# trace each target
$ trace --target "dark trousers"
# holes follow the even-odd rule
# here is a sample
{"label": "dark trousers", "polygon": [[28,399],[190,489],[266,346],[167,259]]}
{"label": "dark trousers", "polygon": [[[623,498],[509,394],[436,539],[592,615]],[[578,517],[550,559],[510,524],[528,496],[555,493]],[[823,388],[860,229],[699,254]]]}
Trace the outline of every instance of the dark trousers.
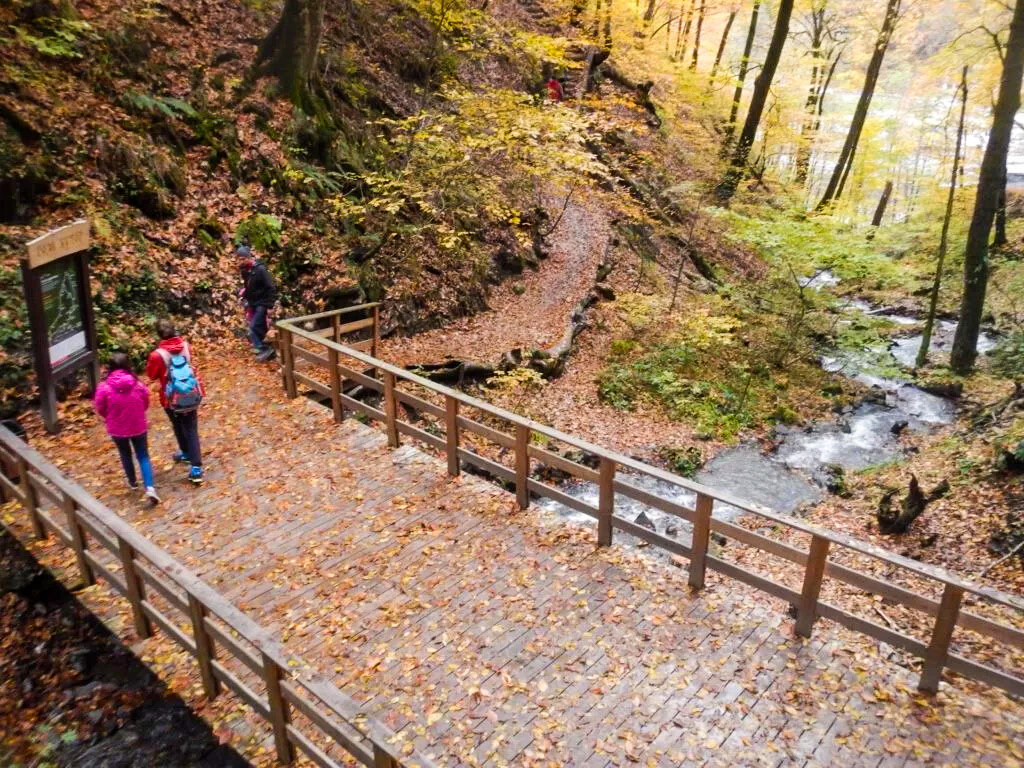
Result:
{"label": "dark trousers", "polygon": [[202,462],[198,426],[198,410],[182,413],[178,413],[165,408],[165,412],[170,420],[179,449],[185,455],[192,466],[201,466]]}
{"label": "dark trousers", "polygon": [[133,487],[137,485],[137,481],[132,452],[133,450],[139,464],[145,487],[152,487],[154,483],[154,476],[151,462],[148,452],[147,433],[131,437],[112,437],[113,441],[117,447],[125,474],[129,483]]}
{"label": "dark trousers", "polygon": [[269,330],[268,325],[267,318],[269,310],[266,306],[254,306],[249,328],[250,336],[250,340],[258,352],[263,352],[267,350],[268,346],[264,340]]}

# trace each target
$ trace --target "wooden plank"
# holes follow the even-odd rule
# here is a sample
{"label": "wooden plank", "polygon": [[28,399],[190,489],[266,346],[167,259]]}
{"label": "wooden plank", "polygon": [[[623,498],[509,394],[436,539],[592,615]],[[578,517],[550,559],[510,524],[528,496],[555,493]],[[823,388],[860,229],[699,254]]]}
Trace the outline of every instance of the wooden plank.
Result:
{"label": "wooden plank", "polygon": [[385,429],[387,436],[389,446],[395,448],[399,446],[399,440],[398,431],[396,423],[397,419],[397,405],[395,397],[395,376],[389,372],[385,372],[384,377],[384,399]]}
{"label": "wooden plank", "polygon": [[289,681],[282,681],[281,686],[284,697],[295,709],[307,718],[326,735],[341,746],[363,764],[370,765],[372,758],[371,752],[361,743],[366,737],[350,724],[338,721],[322,713],[321,709],[330,709],[325,705],[316,705],[309,699],[302,695],[297,685]]}
{"label": "wooden plank", "polygon": [[397,758],[381,745],[373,744],[373,768],[401,768],[401,764]]}
{"label": "wooden plank", "polygon": [[612,542],[612,520],[614,508],[614,480],[616,468],[614,462],[606,458],[602,458],[600,463],[599,482],[598,529],[598,546],[610,546]]}
{"label": "wooden plank", "polygon": [[572,496],[549,484],[531,478],[528,480],[527,487],[529,491],[541,497],[551,500],[596,519],[599,513],[598,507],[586,503]]}
{"label": "wooden plank", "polygon": [[139,574],[142,584],[151,588],[178,610],[184,613],[188,611],[187,598],[183,595],[176,592],[173,587],[166,582],[173,581],[137,557],[134,561],[135,572]]}
{"label": "wooden plank", "polygon": [[699,494],[697,498],[691,548],[692,552],[688,580],[689,586],[694,589],[702,589],[704,585],[705,567],[714,499],[704,494]]}
{"label": "wooden plank", "polygon": [[526,425],[517,424],[516,429],[515,465],[517,502],[521,510],[529,507],[529,487],[530,461],[528,451],[530,436],[530,429]]}
{"label": "wooden plank", "polygon": [[352,342],[347,342],[346,346],[352,349],[363,352],[367,352],[371,350],[373,345],[373,339],[367,339],[362,341]]}
{"label": "wooden plank", "polygon": [[450,397],[445,397],[445,424],[446,428],[445,447],[447,459],[447,466],[449,475],[457,477],[460,473],[460,466],[458,452],[459,446],[458,401]]}
{"label": "wooden plank", "polygon": [[38,510],[38,499],[29,476],[29,463],[24,456],[19,455],[17,459],[17,466],[19,477],[19,488],[22,505],[28,512],[35,537],[41,540],[46,539],[48,534],[40,518]]}
{"label": "wooden plank", "polygon": [[516,476],[514,471],[498,463],[484,457],[471,450],[459,447],[459,454],[460,460],[483,470],[493,476],[508,481],[514,481]]}
{"label": "wooden plank", "polygon": [[885,627],[859,617],[826,602],[818,602],[818,617],[834,621],[854,631],[882,641],[920,657],[924,656],[927,647],[919,641]]}
{"label": "wooden plank", "polygon": [[828,540],[818,536],[812,537],[809,556],[807,562],[794,630],[797,635],[806,638],[810,637],[812,628],[817,614],[816,610],[830,545]]}
{"label": "wooden plank", "polygon": [[145,590],[136,568],[135,553],[130,544],[122,538],[118,536],[118,553],[120,558],[126,589],[126,596],[131,606],[135,631],[137,636],[141,638],[148,638],[152,636],[152,627],[143,610],[142,605],[145,599]]}
{"label": "wooden plank", "polygon": [[127,594],[126,586],[122,579],[114,574],[97,556],[96,553],[90,550],[86,550],[84,554],[93,573],[104,581],[119,594],[123,596]]}
{"label": "wooden plank", "polygon": [[344,365],[338,365],[339,371],[343,377],[369,389],[378,392],[382,391],[383,386],[382,382],[369,376]]}
{"label": "wooden plank", "polygon": [[334,315],[330,317],[330,338],[336,343],[340,343],[340,324],[341,326],[340,315]]}
{"label": "wooden plank", "polygon": [[294,399],[297,395],[294,376],[294,359],[293,355],[294,347],[292,341],[292,333],[288,330],[282,328],[281,333],[283,373],[284,377],[286,393],[288,397]]}
{"label": "wooden plank", "polygon": [[340,763],[335,762],[324,752],[309,738],[293,725],[287,724],[286,729],[288,738],[291,743],[300,750],[305,757],[321,768],[342,768]]}
{"label": "wooden plank", "polygon": [[145,601],[143,604],[143,609],[150,620],[154,623],[183,649],[194,657],[196,652],[193,641],[167,616],[156,608],[152,603]]}
{"label": "wooden plank", "polygon": [[458,418],[458,424],[461,430],[480,436],[502,447],[511,449],[515,447],[516,443],[514,437],[492,428],[477,421],[461,415]]}
{"label": "wooden plank", "polygon": [[339,309],[323,311],[321,312],[280,321],[281,323],[298,324],[336,316],[341,316],[360,311],[369,311],[379,306],[380,302],[369,302],[364,304],[354,305]]}
{"label": "wooden plank", "polygon": [[800,593],[773,580],[748,571],[739,566],[705,553],[705,564],[715,571],[760,590],[770,595],[794,604],[799,603]]}
{"label": "wooden plank", "polygon": [[657,533],[646,527],[618,517],[612,517],[612,524],[615,528],[660,548],[667,552],[689,558],[691,554],[691,548],[675,540]]}
{"label": "wooden plank", "polygon": [[262,717],[267,721],[270,717],[270,710],[266,703],[262,701],[258,694],[245,684],[219,661],[214,660],[211,665],[214,673],[219,682],[223,684]]}
{"label": "wooden plank", "polygon": [[414,410],[422,412],[443,420],[446,416],[445,409],[414,395],[406,390],[396,389],[396,398],[398,402],[408,405]]}
{"label": "wooden plank", "polygon": [[962,588],[948,583],[944,590],[929,644],[924,659],[924,663],[918,686],[919,690],[933,693],[937,692],[939,683],[948,655],[949,648],[964,592]]}
{"label": "wooden plank", "polygon": [[340,398],[341,392],[341,379],[340,372],[338,368],[338,351],[330,347],[328,350],[328,366],[330,381],[330,394],[331,398],[333,415],[335,422],[340,423],[344,420],[344,412]]}
{"label": "wooden plank", "polygon": [[292,376],[294,381],[302,384],[325,398],[330,397],[331,393],[329,387],[302,373],[297,371],[293,371]]}
{"label": "wooden plank", "polygon": [[364,414],[370,418],[379,421],[384,421],[385,417],[385,413],[347,395],[341,393],[340,399],[346,409]]}
{"label": "wooden plank", "polygon": [[190,593],[188,597],[190,618],[192,623],[194,640],[201,679],[207,699],[212,700],[219,694],[219,685],[212,669],[211,662],[215,655],[215,650],[205,626],[206,609],[199,599]]}
{"label": "wooden plank", "polygon": [[947,659],[946,666],[951,672],[990,686],[1002,689],[1008,693],[1019,698],[1024,698],[1024,680],[1006,673],[950,653]]}
{"label": "wooden plank", "polygon": [[436,449],[445,450],[445,443],[444,439],[430,433],[403,421],[396,421],[396,427],[399,433],[413,438]]}
{"label": "wooden plank", "polygon": [[30,467],[29,474],[29,479],[37,493],[37,502],[41,496],[52,503],[56,506],[61,507],[63,502],[63,497],[58,490],[48,484],[43,476],[34,471],[34,467]]}
{"label": "wooden plank", "polygon": [[616,492],[653,508],[680,518],[692,523],[696,515],[695,511],[685,506],[661,497],[639,488],[618,477],[615,482],[615,488]]}
{"label": "wooden plank", "polygon": [[380,344],[380,306],[378,302],[377,304],[373,305],[373,312],[372,316],[373,322],[373,330],[372,341],[370,349],[370,353],[372,357],[376,358]]}
{"label": "wooden plank", "polygon": [[287,704],[283,699],[280,682],[283,677],[282,669],[274,659],[265,653],[261,655],[263,677],[266,687],[269,709],[269,720],[273,729],[276,753],[279,761],[285,764],[290,764],[294,759],[294,748],[287,735],[286,727],[289,721]]}
{"label": "wooden plank", "polygon": [[291,348],[293,356],[292,362],[294,366],[294,359],[296,358],[313,363],[319,367],[327,367],[329,364],[328,357],[324,356],[303,348],[297,345],[293,344]]}
{"label": "wooden plank", "polygon": [[369,317],[360,320],[354,321],[339,326],[339,333],[342,335],[358,331],[367,328],[371,328],[375,325],[373,317]]}
{"label": "wooden plank", "polygon": [[596,484],[600,481],[599,472],[576,462],[571,461],[556,453],[535,445],[529,445],[529,455],[534,459],[545,465],[564,471],[577,479]]}
{"label": "wooden plank", "polygon": [[[229,655],[241,662],[253,672],[260,673],[260,661],[257,656],[243,647],[241,643],[227,631],[216,623],[210,615],[204,613],[204,627],[212,639],[226,650]],[[216,659],[211,658],[211,663]]]}
{"label": "wooden plank", "polygon": [[90,225],[88,220],[82,219],[44,234],[26,243],[28,266],[33,269],[37,268],[64,256],[88,249],[90,245]]}

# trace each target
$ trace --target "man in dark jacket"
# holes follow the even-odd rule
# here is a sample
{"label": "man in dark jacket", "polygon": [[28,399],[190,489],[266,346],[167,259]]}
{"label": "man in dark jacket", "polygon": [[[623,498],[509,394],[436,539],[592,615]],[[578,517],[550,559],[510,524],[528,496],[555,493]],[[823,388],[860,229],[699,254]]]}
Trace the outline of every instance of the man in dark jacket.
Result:
{"label": "man in dark jacket", "polygon": [[244,281],[243,298],[251,315],[249,319],[249,333],[251,341],[256,349],[259,361],[271,361],[276,354],[273,348],[266,343],[265,338],[269,329],[268,324],[268,315],[277,300],[277,289],[276,284],[265,264],[254,257],[249,246],[242,245],[237,251],[240,271]]}

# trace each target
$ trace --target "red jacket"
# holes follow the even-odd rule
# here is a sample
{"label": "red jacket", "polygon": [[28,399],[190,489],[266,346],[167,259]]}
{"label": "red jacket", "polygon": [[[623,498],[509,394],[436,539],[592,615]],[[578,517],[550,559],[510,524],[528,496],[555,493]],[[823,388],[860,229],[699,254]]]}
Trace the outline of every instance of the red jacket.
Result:
{"label": "red jacket", "polygon": [[168,377],[168,371],[166,363],[159,350],[165,350],[169,355],[174,356],[184,353],[186,349],[199,384],[201,394],[205,397],[205,388],[197,370],[195,362],[192,358],[192,349],[190,344],[180,337],[176,337],[160,341],[157,349],[150,354],[146,368],[146,374],[150,380],[159,382],[159,393],[161,404],[164,408],[168,407],[166,392]]}

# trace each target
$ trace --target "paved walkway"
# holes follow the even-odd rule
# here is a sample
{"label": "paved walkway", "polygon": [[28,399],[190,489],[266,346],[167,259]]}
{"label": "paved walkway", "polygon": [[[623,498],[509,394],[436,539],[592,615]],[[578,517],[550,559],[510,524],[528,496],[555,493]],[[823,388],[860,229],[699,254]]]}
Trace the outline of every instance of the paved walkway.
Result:
{"label": "paved walkway", "polygon": [[[290,647],[443,765],[673,766],[678,765],[778,766],[1017,765],[1024,731],[1024,706],[995,693],[946,689],[933,703],[916,695],[913,676],[853,634],[822,621],[810,643],[794,640],[784,608],[746,587],[710,576],[708,590],[691,596],[683,572],[626,547],[596,550],[592,531],[571,527],[536,511],[518,512],[511,497],[479,478],[448,479],[442,461],[408,445],[392,452],[378,432],[351,419],[335,426],[326,410],[304,399],[285,400],[278,375],[233,349],[203,368],[212,393],[203,410],[202,431],[208,458],[207,485],[193,490],[166,458],[157,461],[157,479],[166,504],[152,511],[121,489],[118,461],[99,426],[38,444],[76,479],[276,634]],[[154,455],[170,456],[171,439],[161,412],[152,412]]]}

